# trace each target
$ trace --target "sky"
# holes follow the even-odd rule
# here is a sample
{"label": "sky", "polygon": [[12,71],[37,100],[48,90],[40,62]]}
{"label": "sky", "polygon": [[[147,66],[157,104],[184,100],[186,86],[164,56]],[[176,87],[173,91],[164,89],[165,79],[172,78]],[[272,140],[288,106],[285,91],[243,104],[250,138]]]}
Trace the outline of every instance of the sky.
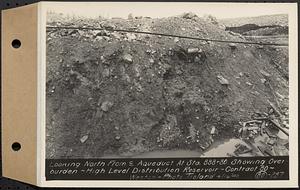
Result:
{"label": "sky", "polygon": [[206,3],[184,2],[136,2],[74,2],[70,3],[66,2],[47,2],[48,6],[47,10],[49,10],[70,15],[83,16],[92,18],[100,16],[108,18],[117,17],[127,18],[128,14],[131,13],[135,16],[148,16],[154,18],[158,18],[179,15],[185,12],[191,12],[195,13],[199,16],[201,16],[209,14],[214,16],[219,19],[225,18],[248,17],[277,14],[287,14],[292,3]]}

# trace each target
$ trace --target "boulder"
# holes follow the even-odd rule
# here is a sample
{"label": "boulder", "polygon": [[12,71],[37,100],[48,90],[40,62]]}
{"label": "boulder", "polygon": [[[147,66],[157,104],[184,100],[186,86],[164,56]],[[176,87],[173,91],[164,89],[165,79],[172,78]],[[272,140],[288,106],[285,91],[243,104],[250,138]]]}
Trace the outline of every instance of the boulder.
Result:
{"label": "boulder", "polygon": [[134,18],[132,13],[131,12],[128,16],[128,19],[131,20]]}
{"label": "boulder", "polygon": [[220,84],[225,85],[229,85],[229,81],[222,76],[223,75],[218,75],[217,78],[220,83]]}
{"label": "boulder", "polygon": [[211,135],[215,135],[216,133],[216,128],[217,127],[213,126],[210,133]]}
{"label": "boulder", "polygon": [[128,41],[132,41],[136,40],[136,35],[131,33],[127,33],[126,36],[128,40]]}
{"label": "boulder", "polygon": [[133,61],[133,56],[129,54],[125,54],[125,56],[124,54],[122,58],[123,60],[124,61],[128,63],[132,63]]}
{"label": "boulder", "polygon": [[84,135],[84,136],[80,138],[80,142],[83,143],[87,141],[85,140],[87,140],[89,136],[88,135]]}
{"label": "boulder", "polygon": [[113,103],[109,101],[104,101],[101,105],[101,110],[105,112],[107,112],[113,105]]}
{"label": "boulder", "polygon": [[190,47],[192,48],[188,48],[187,51],[188,54],[201,53],[202,51],[202,50],[196,47]]}
{"label": "boulder", "polygon": [[234,43],[230,43],[228,44],[231,49],[236,49],[237,47],[238,46]]}
{"label": "boulder", "polygon": [[195,13],[189,12],[188,13],[184,13],[182,16],[182,18],[187,19],[192,19],[196,17],[198,17]]}

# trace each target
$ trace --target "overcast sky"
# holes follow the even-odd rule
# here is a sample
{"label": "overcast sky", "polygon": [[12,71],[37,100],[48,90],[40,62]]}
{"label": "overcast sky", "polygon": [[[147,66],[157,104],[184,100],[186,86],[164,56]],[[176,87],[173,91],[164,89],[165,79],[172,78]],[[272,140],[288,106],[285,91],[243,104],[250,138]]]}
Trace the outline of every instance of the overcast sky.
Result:
{"label": "overcast sky", "polygon": [[108,18],[115,17],[120,17],[127,18],[128,14],[131,13],[135,16],[149,16],[153,18],[165,17],[178,15],[184,12],[193,12],[200,16],[207,14],[210,14],[220,19],[221,18],[249,17],[254,16],[278,14],[287,14],[291,4],[283,3],[210,3],[196,3],[180,2],[176,3],[164,2],[114,2],[84,2],[78,3],[54,2],[56,3],[47,2],[48,10],[66,14],[82,16],[93,17],[103,16]]}

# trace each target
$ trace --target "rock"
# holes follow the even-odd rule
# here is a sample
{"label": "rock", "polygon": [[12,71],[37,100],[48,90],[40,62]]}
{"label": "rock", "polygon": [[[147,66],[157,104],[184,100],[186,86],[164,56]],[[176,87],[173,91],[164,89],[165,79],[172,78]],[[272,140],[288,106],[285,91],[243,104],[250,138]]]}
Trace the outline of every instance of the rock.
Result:
{"label": "rock", "polygon": [[229,31],[228,32],[229,34],[235,36],[237,34],[235,32]]}
{"label": "rock", "polygon": [[218,21],[217,18],[211,15],[204,15],[203,18],[205,21],[215,25],[218,25]]}
{"label": "rock", "polygon": [[92,30],[91,33],[93,36],[97,36],[99,33],[99,36],[102,31],[103,30],[101,30]]}
{"label": "rock", "polygon": [[263,70],[260,70],[260,73],[265,77],[270,77],[272,75]]}
{"label": "rock", "polygon": [[89,136],[88,135],[84,135],[84,136],[80,138],[80,142],[83,143],[87,141],[85,140],[87,140]]}
{"label": "rock", "polygon": [[106,36],[102,36],[102,40],[103,39],[107,41],[110,41],[112,39],[110,37]]}
{"label": "rock", "polygon": [[180,75],[183,74],[183,71],[179,69],[176,69],[176,74]]}
{"label": "rock", "polygon": [[230,43],[228,44],[231,49],[236,49],[237,47],[238,46],[234,43]]}
{"label": "rock", "polygon": [[100,56],[100,59],[103,63],[105,60],[104,56]]}
{"label": "rock", "polygon": [[127,29],[133,31],[137,29],[137,27],[135,26],[131,27],[130,27]]}
{"label": "rock", "polygon": [[265,84],[266,83],[266,79],[260,79],[261,81],[261,83]]}
{"label": "rock", "polygon": [[99,41],[103,40],[103,37],[102,36],[98,36],[94,39],[97,41]]}
{"label": "rock", "polygon": [[101,36],[109,36],[109,33],[107,31],[103,30],[101,31],[100,31],[94,34],[94,37]]}
{"label": "rock", "polygon": [[131,33],[127,33],[126,36],[128,40],[128,41],[132,41],[136,40],[136,35]]}
{"label": "rock", "polygon": [[195,56],[194,61],[194,62],[199,63],[201,60],[202,59],[198,56]]}
{"label": "rock", "polygon": [[134,62],[133,61],[133,59],[132,55],[128,54],[125,54],[122,58],[125,62],[130,63]]}
{"label": "rock", "polygon": [[83,30],[78,30],[79,35],[82,36],[83,36],[84,32]]}
{"label": "rock", "polygon": [[150,57],[149,61],[152,65],[154,62],[155,61],[151,58]]}
{"label": "rock", "polygon": [[116,136],[115,138],[116,140],[120,140],[122,138],[120,136]]}
{"label": "rock", "polygon": [[115,32],[111,33],[112,36],[117,39],[121,39],[122,35],[121,34],[117,32]]}
{"label": "rock", "polygon": [[189,12],[188,13],[184,13],[182,16],[182,18],[187,19],[191,19],[197,17],[198,17],[195,13]]}
{"label": "rock", "polygon": [[265,47],[263,45],[259,45],[258,48],[259,49],[263,49]]}
{"label": "rock", "polygon": [[215,135],[216,134],[216,130],[215,126],[213,126],[210,133],[211,135]]}
{"label": "rock", "polygon": [[250,86],[254,85],[253,84],[247,81],[246,84]]}
{"label": "rock", "polygon": [[107,23],[106,22],[103,26],[103,28],[107,29],[108,30],[112,30],[116,28],[115,25]]}
{"label": "rock", "polygon": [[149,39],[150,37],[149,33],[148,35],[147,33],[145,36],[146,39]]}
{"label": "rock", "polygon": [[229,85],[229,81],[222,76],[220,75],[218,75],[217,78],[219,82],[223,85]]}
{"label": "rock", "polygon": [[250,74],[248,72],[244,72],[244,74],[246,77],[250,77]]}
{"label": "rock", "polygon": [[188,48],[187,51],[188,54],[200,53],[201,51],[201,49],[197,48]]}
{"label": "rock", "polygon": [[134,18],[132,13],[131,12],[128,16],[128,19],[131,20]]}
{"label": "rock", "polygon": [[55,86],[52,87],[50,92],[53,93],[55,92]]}
{"label": "rock", "polygon": [[175,37],[174,40],[175,43],[179,42],[180,39],[177,37]]}
{"label": "rock", "polygon": [[196,32],[197,31],[200,31],[200,28],[199,27],[195,27]]}
{"label": "rock", "polygon": [[101,104],[101,109],[105,112],[107,112],[113,105],[113,103],[109,101],[106,101]]}
{"label": "rock", "polygon": [[102,73],[102,76],[106,78],[110,76],[110,70],[107,68],[105,68]]}

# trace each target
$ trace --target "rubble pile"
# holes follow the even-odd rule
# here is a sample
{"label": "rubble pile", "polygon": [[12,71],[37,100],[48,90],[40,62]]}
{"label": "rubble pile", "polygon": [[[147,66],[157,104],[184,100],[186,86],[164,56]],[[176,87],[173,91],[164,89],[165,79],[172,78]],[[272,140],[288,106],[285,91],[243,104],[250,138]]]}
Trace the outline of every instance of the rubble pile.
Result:
{"label": "rubble pile", "polygon": [[[252,112],[265,112],[269,106],[268,100],[275,102],[279,110],[286,109],[288,101],[288,81],[272,63],[274,51],[270,46],[259,49],[257,45],[219,43],[145,34],[139,34],[113,31],[110,29],[121,29],[152,32],[226,40],[241,40],[239,36],[234,36],[223,29],[216,23],[209,22],[193,14],[189,13],[181,16],[157,19],[145,18],[135,18],[132,14],[126,19],[84,19],[80,18],[60,19],[60,14],[54,19],[49,16],[48,25],[78,27],[78,29],[52,29],[47,31],[47,152],[47,158],[67,158],[98,157],[110,155],[123,156],[133,156],[145,152],[170,149],[185,149],[206,151],[216,140],[227,138],[231,138],[239,127],[239,122],[249,120]],[[261,136],[262,124],[266,125],[264,130],[269,130],[273,125],[269,120],[258,120],[245,125],[244,139],[256,139]],[[279,141],[263,133],[262,142],[273,147],[273,154],[283,154]],[[91,30],[86,27],[101,27],[105,30]]]}
{"label": "rubble pile", "polygon": [[274,111],[272,107],[269,113],[257,113],[252,116],[253,120],[241,123],[242,127],[239,130],[239,137],[247,144],[243,144],[237,143],[234,153],[228,156],[287,156],[289,153],[289,139],[288,124],[285,122],[289,119],[286,117],[282,120],[284,120],[283,125],[280,125],[278,121],[281,118]]}

